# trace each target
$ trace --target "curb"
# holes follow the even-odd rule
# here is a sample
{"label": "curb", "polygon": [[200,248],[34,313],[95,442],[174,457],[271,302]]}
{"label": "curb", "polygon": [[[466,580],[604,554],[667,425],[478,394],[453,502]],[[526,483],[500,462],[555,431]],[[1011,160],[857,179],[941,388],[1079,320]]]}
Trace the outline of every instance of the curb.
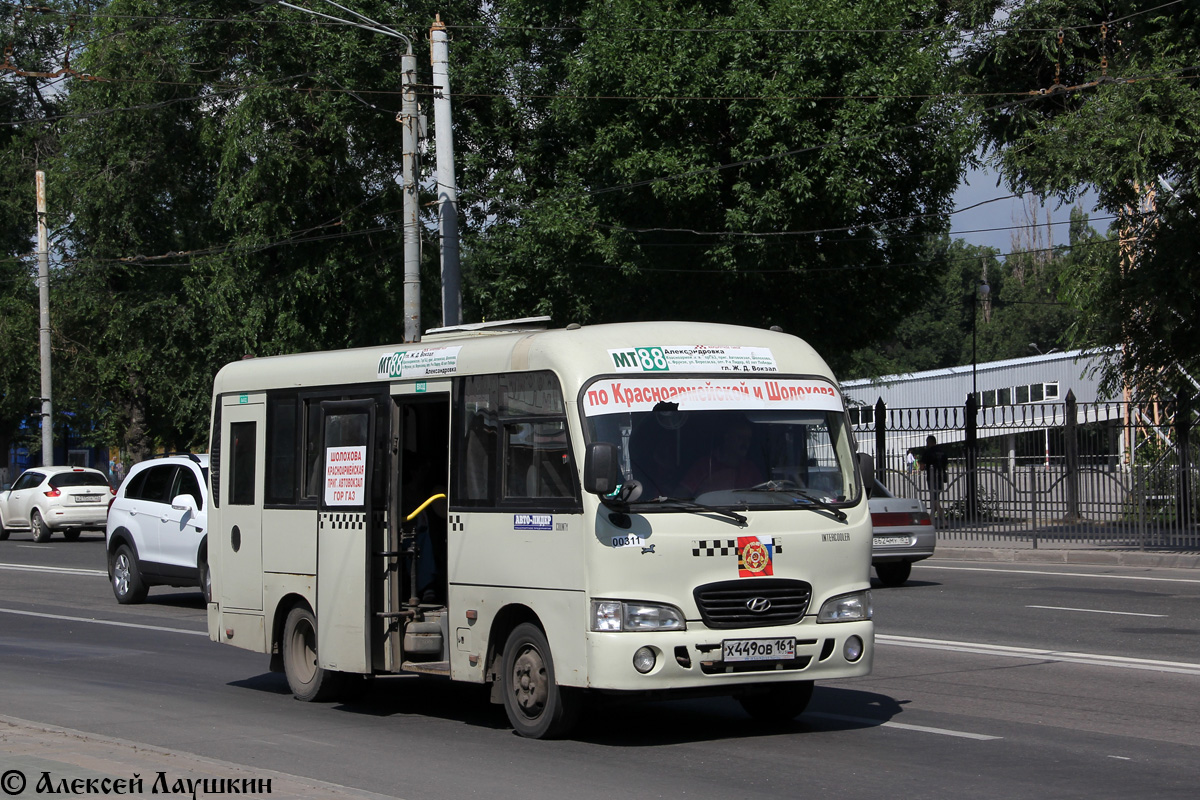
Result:
{"label": "curb", "polygon": [[1006,548],[1002,547],[948,547],[939,545],[931,558],[938,559],[966,560],[990,562],[1070,564],[1083,565],[1189,569],[1200,569],[1200,553],[1168,553],[1124,550]]}
{"label": "curb", "polygon": [[[106,781],[112,789],[102,793],[130,794],[128,781],[141,778],[139,794],[177,794],[184,797],[213,797],[226,793],[277,800],[398,800],[394,797],[271,770],[215,759],[143,743],[0,715],[0,759],[4,769],[2,794],[26,798],[41,794],[98,794]],[[48,791],[36,791],[42,780],[48,781]],[[156,787],[161,775],[163,790]]]}

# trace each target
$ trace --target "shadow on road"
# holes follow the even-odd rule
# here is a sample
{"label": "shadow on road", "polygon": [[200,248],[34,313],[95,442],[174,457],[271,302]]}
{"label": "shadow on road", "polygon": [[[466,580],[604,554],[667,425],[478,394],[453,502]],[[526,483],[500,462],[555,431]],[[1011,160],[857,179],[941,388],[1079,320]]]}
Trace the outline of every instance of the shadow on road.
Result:
{"label": "shadow on road", "polygon": [[[728,697],[652,700],[595,695],[587,696],[582,718],[571,739],[602,746],[623,747],[642,747],[787,734],[816,734],[870,727],[887,721],[901,713],[904,702],[876,693],[817,685],[808,711],[793,721],[780,724],[767,724],[750,718],[736,701]],[[382,676],[366,682],[359,697],[328,706],[337,711],[381,718],[396,716],[422,716],[491,729],[509,728],[502,706],[490,703],[490,689],[482,685],[454,683],[444,679],[404,675]],[[291,694],[285,677],[280,673],[266,673],[228,685],[278,695]]]}

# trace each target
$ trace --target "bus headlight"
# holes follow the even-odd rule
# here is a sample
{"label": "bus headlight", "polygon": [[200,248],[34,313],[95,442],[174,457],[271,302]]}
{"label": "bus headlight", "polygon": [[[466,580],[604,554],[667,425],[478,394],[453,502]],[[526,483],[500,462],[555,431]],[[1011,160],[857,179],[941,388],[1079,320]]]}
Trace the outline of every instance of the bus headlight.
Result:
{"label": "bus headlight", "polygon": [[867,590],[838,596],[828,600],[822,605],[817,618],[817,623],[827,623],[851,621],[868,620],[872,618],[871,592]]}
{"label": "bus headlight", "polygon": [[596,631],[679,631],[686,630],[686,623],[682,612],[673,606],[651,603],[641,603],[606,600],[593,600],[591,630]]}

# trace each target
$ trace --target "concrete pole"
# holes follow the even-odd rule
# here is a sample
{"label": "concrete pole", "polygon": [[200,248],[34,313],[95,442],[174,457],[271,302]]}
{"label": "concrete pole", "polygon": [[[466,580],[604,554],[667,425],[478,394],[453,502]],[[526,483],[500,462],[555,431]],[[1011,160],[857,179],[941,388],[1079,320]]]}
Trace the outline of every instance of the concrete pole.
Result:
{"label": "concrete pole", "polygon": [[51,367],[49,291],[48,241],[46,221],[46,200],[44,171],[36,171],[38,246],[40,318],[40,345],[42,440],[42,466],[54,465]]}
{"label": "concrete pole", "polygon": [[405,342],[419,342],[421,329],[420,314],[420,250],[418,210],[417,169],[417,120],[418,112],[415,88],[416,58],[411,49],[402,58],[402,107],[398,120],[402,125],[402,175],[404,184],[403,217],[404,262],[403,303],[404,324],[403,333]]}
{"label": "concrete pole", "polygon": [[445,26],[438,15],[431,29],[431,58],[434,92],[434,126],[437,174],[437,203],[439,218],[442,292],[442,326],[453,326],[462,324],[459,248],[457,191],[454,163],[453,135],[448,66],[448,38]]}

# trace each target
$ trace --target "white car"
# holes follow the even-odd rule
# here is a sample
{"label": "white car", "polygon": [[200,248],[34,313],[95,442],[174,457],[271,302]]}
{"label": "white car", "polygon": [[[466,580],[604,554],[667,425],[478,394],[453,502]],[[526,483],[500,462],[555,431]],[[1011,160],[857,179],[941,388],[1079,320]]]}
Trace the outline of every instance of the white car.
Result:
{"label": "white car", "polygon": [[173,454],[135,464],[120,488],[109,512],[106,539],[109,578],[117,601],[122,604],[139,603],[145,599],[151,585],[200,586],[206,602],[211,596],[207,554],[207,488],[209,455]]}
{"label": "white car", "polygon": [[7,539],[13,531],[31,531],[35,542],[46,542],[55,530],[61,531],[67,540],[77,540],[83,530],[101,530],[105,528],[108,509],[115,493],[104,473],[91,468],[64,466],[33,467],[22,473],[9,490],[0,492],[0,540]]}
{"label": "white car", "polygon": [[934,555],[937,535],[929,515],[920,500],[893,496],[882,484],[876,481],[868,502],[872,519],[873,535],[872,564],[881,583],[887,586],[899,586],[907,581],[913,563]]}

